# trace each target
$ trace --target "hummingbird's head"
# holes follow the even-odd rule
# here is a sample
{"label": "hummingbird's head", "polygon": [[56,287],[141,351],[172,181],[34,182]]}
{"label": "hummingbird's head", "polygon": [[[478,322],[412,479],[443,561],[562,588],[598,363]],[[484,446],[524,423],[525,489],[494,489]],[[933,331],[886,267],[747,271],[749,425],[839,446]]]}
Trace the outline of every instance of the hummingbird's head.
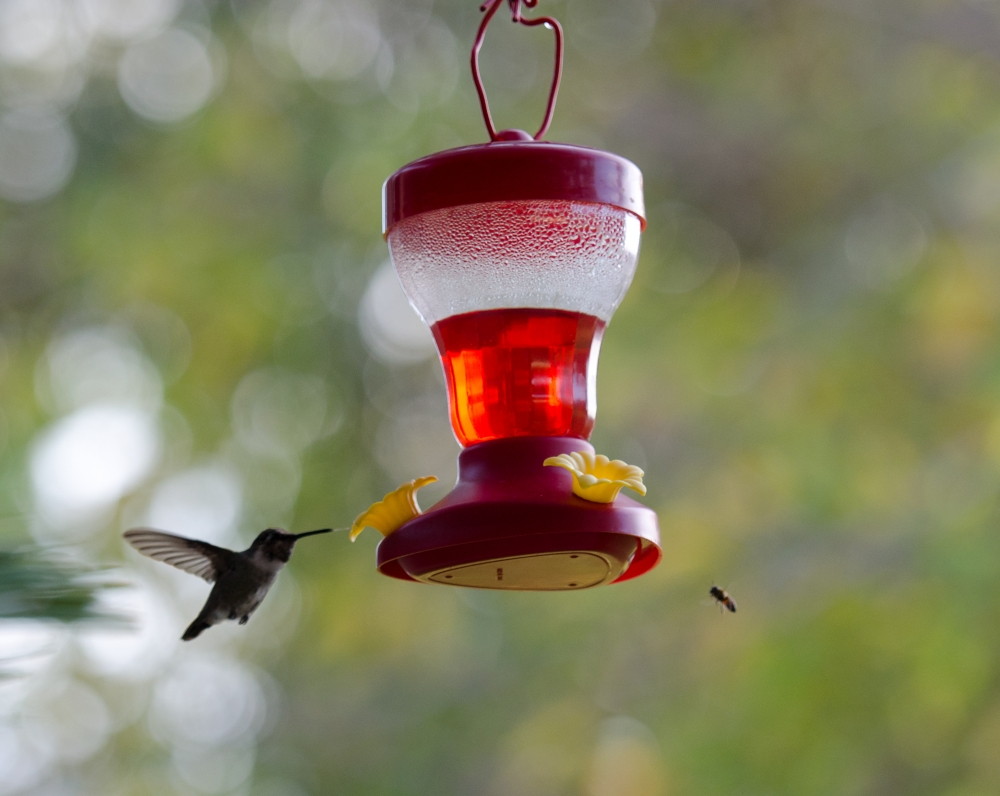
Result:
{"label": "hummingbird's head", "polygon": [[251,554],[256,554],[263,558],[285,563],[289,560],[296,541],[301,538],[316,534],[330,532],[331,529],[323,529],[300,534],[292,534],[282,529],[270,528],[260,533],[253,542],[250,549]]}

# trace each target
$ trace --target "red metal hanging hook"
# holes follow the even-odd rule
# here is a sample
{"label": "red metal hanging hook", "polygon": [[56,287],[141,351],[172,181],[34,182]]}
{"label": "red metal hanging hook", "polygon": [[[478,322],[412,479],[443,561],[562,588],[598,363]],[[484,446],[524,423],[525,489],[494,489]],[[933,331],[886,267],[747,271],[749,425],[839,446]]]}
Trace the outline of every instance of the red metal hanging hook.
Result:
{"label": "red metal hanging hook", "polygon": [[[545,25],[554,32],[556,41],[554,74],[549,94],[543,123],[533,138],[537,141],[543,137],[550,126],[554,111],[562,74],[563,62],[563,32],[560,23],[552,17],[543,17],[528,19],[521,15],[521,5],[533,9],[539,0],[506,0],[511,10],[513,22],[529,26]],[[473,78],[479,98],[484,120],[492,142],[500,139],[492,118],[485,89],[481,78],[479,64],[479,53],[483,43],[487,26],[504,0],[486,0],[480,9],[485,15],[479,27],[471,54],[471,63]]]}

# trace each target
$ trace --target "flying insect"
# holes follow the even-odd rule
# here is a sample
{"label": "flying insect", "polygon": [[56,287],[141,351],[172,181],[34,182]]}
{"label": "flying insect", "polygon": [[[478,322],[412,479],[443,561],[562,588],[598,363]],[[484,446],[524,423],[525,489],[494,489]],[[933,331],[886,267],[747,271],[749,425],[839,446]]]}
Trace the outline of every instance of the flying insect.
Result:
{"label": "flying insect", "polygon": [[730,612],[735,613],[737,610],[736,602],[726,590],[713,584],[710,590],[709,594],[717,603],[720,607],[720,611],[724,608]]}

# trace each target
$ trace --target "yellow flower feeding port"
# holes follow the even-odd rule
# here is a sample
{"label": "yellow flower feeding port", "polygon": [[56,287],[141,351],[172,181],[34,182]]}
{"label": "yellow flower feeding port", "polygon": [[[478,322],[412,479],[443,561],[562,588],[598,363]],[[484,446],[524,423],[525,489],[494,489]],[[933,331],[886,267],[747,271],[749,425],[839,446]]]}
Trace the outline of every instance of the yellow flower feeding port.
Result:
{"label": "yellow flower feeding port", "polygon": [[350,540],[354,541],[366,527],[371,527],[380,532],[383,536],[387,536],[403,525],[421,514],[416,498],[416,491],[424,486],[439,480],[434,476],[427,476],[407,482],[371,506],[356,518],[350,530]]}
{"label": "yellow flower feeding port", "polygon": [[599,503],[613,503],[622,488],[629,487],[641,495],[647,494],[642,480],[644,473],[640,468],[627,464],[620,460],[610,460],[605,456],[584,451],[564,454],[546,459],[543,465],[561,467],[571,472],[573,479],[572,492],[582,499]]}

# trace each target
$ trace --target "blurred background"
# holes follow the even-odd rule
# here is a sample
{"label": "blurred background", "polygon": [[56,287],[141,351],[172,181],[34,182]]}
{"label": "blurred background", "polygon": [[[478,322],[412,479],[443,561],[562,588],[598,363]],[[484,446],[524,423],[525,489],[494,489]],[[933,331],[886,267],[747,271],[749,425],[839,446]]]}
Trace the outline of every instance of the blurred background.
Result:
{"label": "blurred background", "polygon": [[[189,645],[177,640],[209,591],[201,580],[139,557],[121,541],[122,530],[140,523],[230,546],[244,546],[268,524],[299,530],[342,525],[401,481],[433,473],[443,482],[420,493],[425,507],[448,491],[457,452],[431,338],[401,297],[380,234],[380,184],[395,169],[422,154],[486,139],[466,61],[480,14],[475,0],[0,0],[0,551],[0,793],[48,796],[322,796],[783,796],[891,794],[986,796],[1000,791],[1000,6],[980,0],[542,0],[536,12],[557,15],[567,29],[566,77],[549,139],[605,148],[631,158],[645,173],[649,222],[635,284],[604,337],[595,446],[642,468],[663,529],[664,563],[639,581],[575,594],[471,592],[395,582],[374,572],[375,531],[350,545],[343,534],[306,541],[248,627],[219,626]],[[499,126],[537,129],[551,72],[551,33],[511,25],[503,8],[490,30],[481,62]],[[740,606],[733,617],[705,604],[713,582],[729,589]]]}

